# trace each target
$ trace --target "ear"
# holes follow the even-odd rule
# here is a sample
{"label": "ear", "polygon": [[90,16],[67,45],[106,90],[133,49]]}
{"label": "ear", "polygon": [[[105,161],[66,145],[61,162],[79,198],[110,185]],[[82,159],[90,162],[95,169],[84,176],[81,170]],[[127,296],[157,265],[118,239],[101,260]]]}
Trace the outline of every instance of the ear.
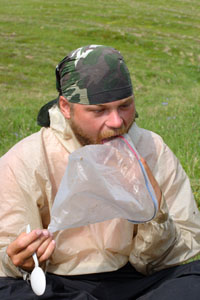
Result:
{"label": "ear", "polygon": [[70,104],[69,102],[65,97],[61,96],[59,98],[59,106],[62,113],[66,119],[70,119]]}

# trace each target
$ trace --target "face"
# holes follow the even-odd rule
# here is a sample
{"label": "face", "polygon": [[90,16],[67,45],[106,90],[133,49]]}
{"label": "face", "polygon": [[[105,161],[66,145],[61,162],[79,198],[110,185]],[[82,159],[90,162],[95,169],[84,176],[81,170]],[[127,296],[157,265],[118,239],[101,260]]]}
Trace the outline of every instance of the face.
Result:
{"label": "face", "polygon": [[135,111],[134,98],[133,96],[120,100],[104,104],[96,105],[92,105],[72,104],[68,102],[65,98],[61,96],[60,99],[60,108],[63,114],[69,121],[72,129],[77,138],[82,145],[94,144],[98,144],[103,142],[112,137],[118,136],[126,133],[134,121],[135,117]]}

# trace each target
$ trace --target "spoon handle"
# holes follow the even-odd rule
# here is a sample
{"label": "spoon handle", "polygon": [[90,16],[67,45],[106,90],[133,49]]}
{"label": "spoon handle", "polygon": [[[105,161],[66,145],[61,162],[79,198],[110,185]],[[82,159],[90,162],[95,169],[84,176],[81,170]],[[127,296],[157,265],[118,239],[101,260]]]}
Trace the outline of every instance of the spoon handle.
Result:
{"label": "spoon handle", "polygon": [[[35,265],[35,267],[39,267],[39,264],[38,259],[36,253],[32,253],[34,254],[32,255]],[[26,233],[30,233],[31,231],[30,225],[29,223],[26,227]]]}

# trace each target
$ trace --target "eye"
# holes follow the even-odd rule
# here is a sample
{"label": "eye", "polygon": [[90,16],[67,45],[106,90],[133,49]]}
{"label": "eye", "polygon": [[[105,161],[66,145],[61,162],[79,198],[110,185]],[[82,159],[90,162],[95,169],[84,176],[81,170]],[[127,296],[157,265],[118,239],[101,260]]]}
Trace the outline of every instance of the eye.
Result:
{"label": "eye", "polygon": [[124,109],[129,108],[132,103],[133,102],[128,102],[123,104],[119,107],[122,109]]}
{"label": "eye", "polygon": [[96,114],[100,114],[104,112],[104,109],[100,108],[100,109],[91,110],[92,112]]}

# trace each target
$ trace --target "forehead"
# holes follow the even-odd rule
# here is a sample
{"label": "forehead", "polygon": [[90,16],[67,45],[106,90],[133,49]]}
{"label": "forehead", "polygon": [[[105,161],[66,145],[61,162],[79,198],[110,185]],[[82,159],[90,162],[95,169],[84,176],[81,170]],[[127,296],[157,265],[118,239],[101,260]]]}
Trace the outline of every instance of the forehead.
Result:
{"label": "forehead", "polygon": [[87,111],[89,108],[89,110],[93,108],[101,107],[106,109],[107,108],[113,108],[118,107],[126,103],[130,103],[134,101],[134,97],[132,94],[132,96],[119,100],[114,101],[102,104],[94,105],[77,104],[75,104],[73,105],[78,107],[76,108],[83,110],[83,111]]}

